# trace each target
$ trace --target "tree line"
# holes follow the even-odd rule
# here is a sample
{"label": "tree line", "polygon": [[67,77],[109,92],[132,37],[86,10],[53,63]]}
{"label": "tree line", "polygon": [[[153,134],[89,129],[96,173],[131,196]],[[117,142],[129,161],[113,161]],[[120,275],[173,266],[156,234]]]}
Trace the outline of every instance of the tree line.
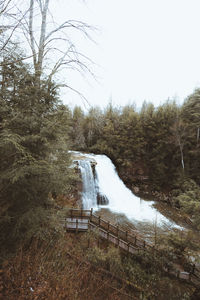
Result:
{"label": "tree line", "polygon": [[93,107],[86,113],[79,107],[75,107],[72,113],[71,120],[71,130],[70,135],[72,143],[72,147],[77,150],[86,151],[108,155],[114,162],[120,175],[127,185],[134,191],[136,187],[141,187],[140,191],[148,190],[150,196],[157,191],[165,194],[172,205],[182,209],[193,217],[198,224],[200,224],[197,216],[200,208],[199,198],[200,166],[199,162],[200,146],[199,134],[200,122],[200,89],[196,89],[184,102],[182,105],[177,105],[175,101],[171,100],[166,101],[163,105],[156,107],[151,103],[144,102],[139,112],[134,105],[122,107],[115,107],[110,103],[106,109],[102,110],[98,107]]}

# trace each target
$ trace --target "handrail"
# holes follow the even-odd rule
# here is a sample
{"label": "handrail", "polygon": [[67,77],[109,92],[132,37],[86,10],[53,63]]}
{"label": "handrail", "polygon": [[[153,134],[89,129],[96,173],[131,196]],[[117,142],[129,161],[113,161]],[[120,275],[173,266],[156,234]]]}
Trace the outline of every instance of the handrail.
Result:
{"label": "handrail", "polygon": [[[99,228],[100,230],[107,238],[109,240],[116,244],[116,240],[118,241],[118,246],[129,252],[131,246],[134,250],[138,247],[137,249],[149,250],[149,249],[153,251],[153,255],[158,254],[156,255],[163,256],[163,254],[154,246],[145,241],[140,238],[135,234],[131,234],[127,231],[120,229],[118,225],[116,226],[98,216],[93,213],[93,209],[89,210],[79,209],[73,208],[69,210],[70,214],[69,215],[71,219],[69,222],[72,223],[77,223],[75,228],[78,232],[78,223],[84,224],[79,221],[85,218],[89,220],[89,224]],[[184,279],[183,277],[186,272],[181,272],[178,270],[171,271],[170,274],[175,273],[176,277]],[[198,276],[195,272],[199,270],[193,264],[193,270],[187,274],[189,274],[189,280],[191,280],[191,275]],[[72,219],[77,217],[81,219],[73,221]],[[127,246],[125,248],[123,244]],[[120,242],[121,246],[119,244]],[[81,231],[81,226],[80,229]]]}
{"label": "handrail", "polygon": [[94,210],[91,209],[87,209],[89,210],[84,209],[72,208],[70,208],[69,211],[79,211],[90,212]]}
{"label": "handrail", "polygon": [[[69,210],[70,212],[70,217],[75,217],[90,218],[90,221],[97,225],[98,226],[100,226],[105,229],[105,230],[110,231],[114,234],[115,234],[121,238],[128,241],[129,242],[142,248],[148,248],[157,253],[160,254],[158,249],[154,246],[150,245],[150,244],[143,240],[135,234],[131,234],[127,231],[125,231],[119,228],[119,226],[116,226],[105,220],[100,217],[102,216],[97,216],[93,213],[93,209],[88,210],[82,209],[73,208]],[[81,214],[76,215],[72,213],[75,212],[79,213]],[[96,218],[97,222],[93,221],[94,218],[95,220]],[[104,227],[103,224],[104,223],[105,226]],[[113,231],[110,229],[114,229]],[[105,227],[107,225],[107,228]]]}
{"label": "handrail", "polygon": [[[102,226],[102,228],[115,234],[124,240],[128,241],[129,242],[142,248],[149,248],[153,250],[153,251],[157,251],[157,249],[156,248],[140,238],[136,235],[131,234],[127,231],[125,231],[119,228],[119,226],[116,226],[110,223],[110,222],[103,219],[99,216],[97,216],[93,214],[91,214],[91,219],[89,219],[98,226]],[[96,224],[95,221],[93,222],[93,218],[97,220]],[[107,225],[107,229],[106,227]]]}

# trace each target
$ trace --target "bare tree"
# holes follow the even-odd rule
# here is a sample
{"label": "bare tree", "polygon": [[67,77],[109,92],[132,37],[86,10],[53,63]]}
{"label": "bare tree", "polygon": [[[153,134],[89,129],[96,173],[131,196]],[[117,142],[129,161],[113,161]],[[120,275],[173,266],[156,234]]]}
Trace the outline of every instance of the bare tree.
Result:
{"label": "bare tree", "polygon": [[[0,46],[1,50],[5,50],[12,37],[15,37],[15,33],[17,30],[17,37],[19,37],[19,32],[23,33],[25,40],[28,45],[27,49],[29,48],[31,52],[24,59],[32,57],[33,66],[33,70],[35,78],[35,83],[39,88],[42,78],[48,78],[49,85],[50,83],[59,70],[63,69],[77,71],[84,77],[86,72],[95,77],[90,67],[93,63],[91,59],[79,51],[69,35],[74,31],[92,41],[91,35],[90,34],[95,28],[81,21],[75,20],[67,20],[60,24],[56,23],[50,11],[50,6],[51,0],[28,0],[20,2],[13,0],[0,0],[0,17],[4,14],[6,21],[0,28],[0,35],[2,30],[8,32],[5,39]],[[61,87],[66,87],[79,94],[83,99],[87,101],[80,91],[69,84],[69,82],[62,82]],[[22,35],[20,39],[22,40]]]}
{"label": "bare tree", "polygon": [[[56,24],[53,19],[49,10],[50,0],[29,0],[29,10],[28,19],[25,17],[21,23],[24,34],[30,47],[33,59],[33,65],[36,85],[39,86],[43,74],[48,75],[48,79],[50,83],[55,74],[62,68],[72,69],[81,73],[83,75],[85,71],[93,75],[93,74],[87,64],[93,63],[89,58],[78,51],[76,47],[70,38],[69,35],[70,30],[74,30],[79,33],[92,40],[89,32],[95,28],[83,22],[75,20],[68,20],[60,24]],[[58,58],[51,66],[48,72],[45,67],[46,60],[52,57],[52,54]],[[71,87],[66,82],[62,86],[68,87],[74,91],[79,93],[77,90]],[[40,24],[39,32],[36,32],[34,25],[37,25]],[[56,46],[56,44],[62,43],[63,50]],[[23,18],[24,13],[21,13]]]}

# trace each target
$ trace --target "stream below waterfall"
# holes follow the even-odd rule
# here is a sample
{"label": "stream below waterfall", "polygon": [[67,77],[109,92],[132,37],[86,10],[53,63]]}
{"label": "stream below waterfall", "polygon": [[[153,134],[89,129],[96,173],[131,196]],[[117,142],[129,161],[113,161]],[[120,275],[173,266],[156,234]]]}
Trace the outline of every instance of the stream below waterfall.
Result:
{"label": "stream below waterfall", "polygon": [[92,209],[97,210],[105,208],[111,211],[112,213],[123,214],[132,222],[146,222],[155,223],[160,226],[163,224],[169,225],[173,227],[180,227],[168,219],[155,208],[153,207],[154,201],[143,200],[133,194],[131,190],[127,188],[118,175],[115,167],[112,162],[107,156],[103,155],[86,154],[72,151],[74,159],[78,164],[82,179],[83,186],[82,193],[82,205],[84,209]]}

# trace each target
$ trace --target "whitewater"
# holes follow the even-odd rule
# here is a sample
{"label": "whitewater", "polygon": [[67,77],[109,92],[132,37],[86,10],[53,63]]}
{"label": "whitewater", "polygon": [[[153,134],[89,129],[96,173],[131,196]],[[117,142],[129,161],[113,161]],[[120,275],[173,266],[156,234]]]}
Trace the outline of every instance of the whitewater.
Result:
{"label": "whitewater", "polygon": [[[89,168],[90,160],[96,162],[94,183],[92,183],[91,175],[88,174],[89,182],[83,178],[86,174],[81,172],[83,180],[86,184],[90,186],[89,191],[86,191],[87,189],[83,183],[83,187],[82,200],[84,209],[91,209],[89,208],[98,209],[104,207],[110,210],[115,213],[124,214],[127,218],[131,220],[161,224],[164,223],[170,225],[177,226],[172,222],[170,221],[153,207],[154,201],[143,200],[133,194],[131,190],[126,187],[126,186],[120,178],[113,163],[107,156],[103,155],[86,154],[75,152],[73,153],[83,156],[86,160],[87,168]],[[97,205],[97,198],[95,192],[95,186],[99,193],[106,196],[109,202],[106,206]],[[84,167],[83,166],[84,163],[80,161],[80,167],[83,172]],[[92,170],[88,171],[92,173]]]}

